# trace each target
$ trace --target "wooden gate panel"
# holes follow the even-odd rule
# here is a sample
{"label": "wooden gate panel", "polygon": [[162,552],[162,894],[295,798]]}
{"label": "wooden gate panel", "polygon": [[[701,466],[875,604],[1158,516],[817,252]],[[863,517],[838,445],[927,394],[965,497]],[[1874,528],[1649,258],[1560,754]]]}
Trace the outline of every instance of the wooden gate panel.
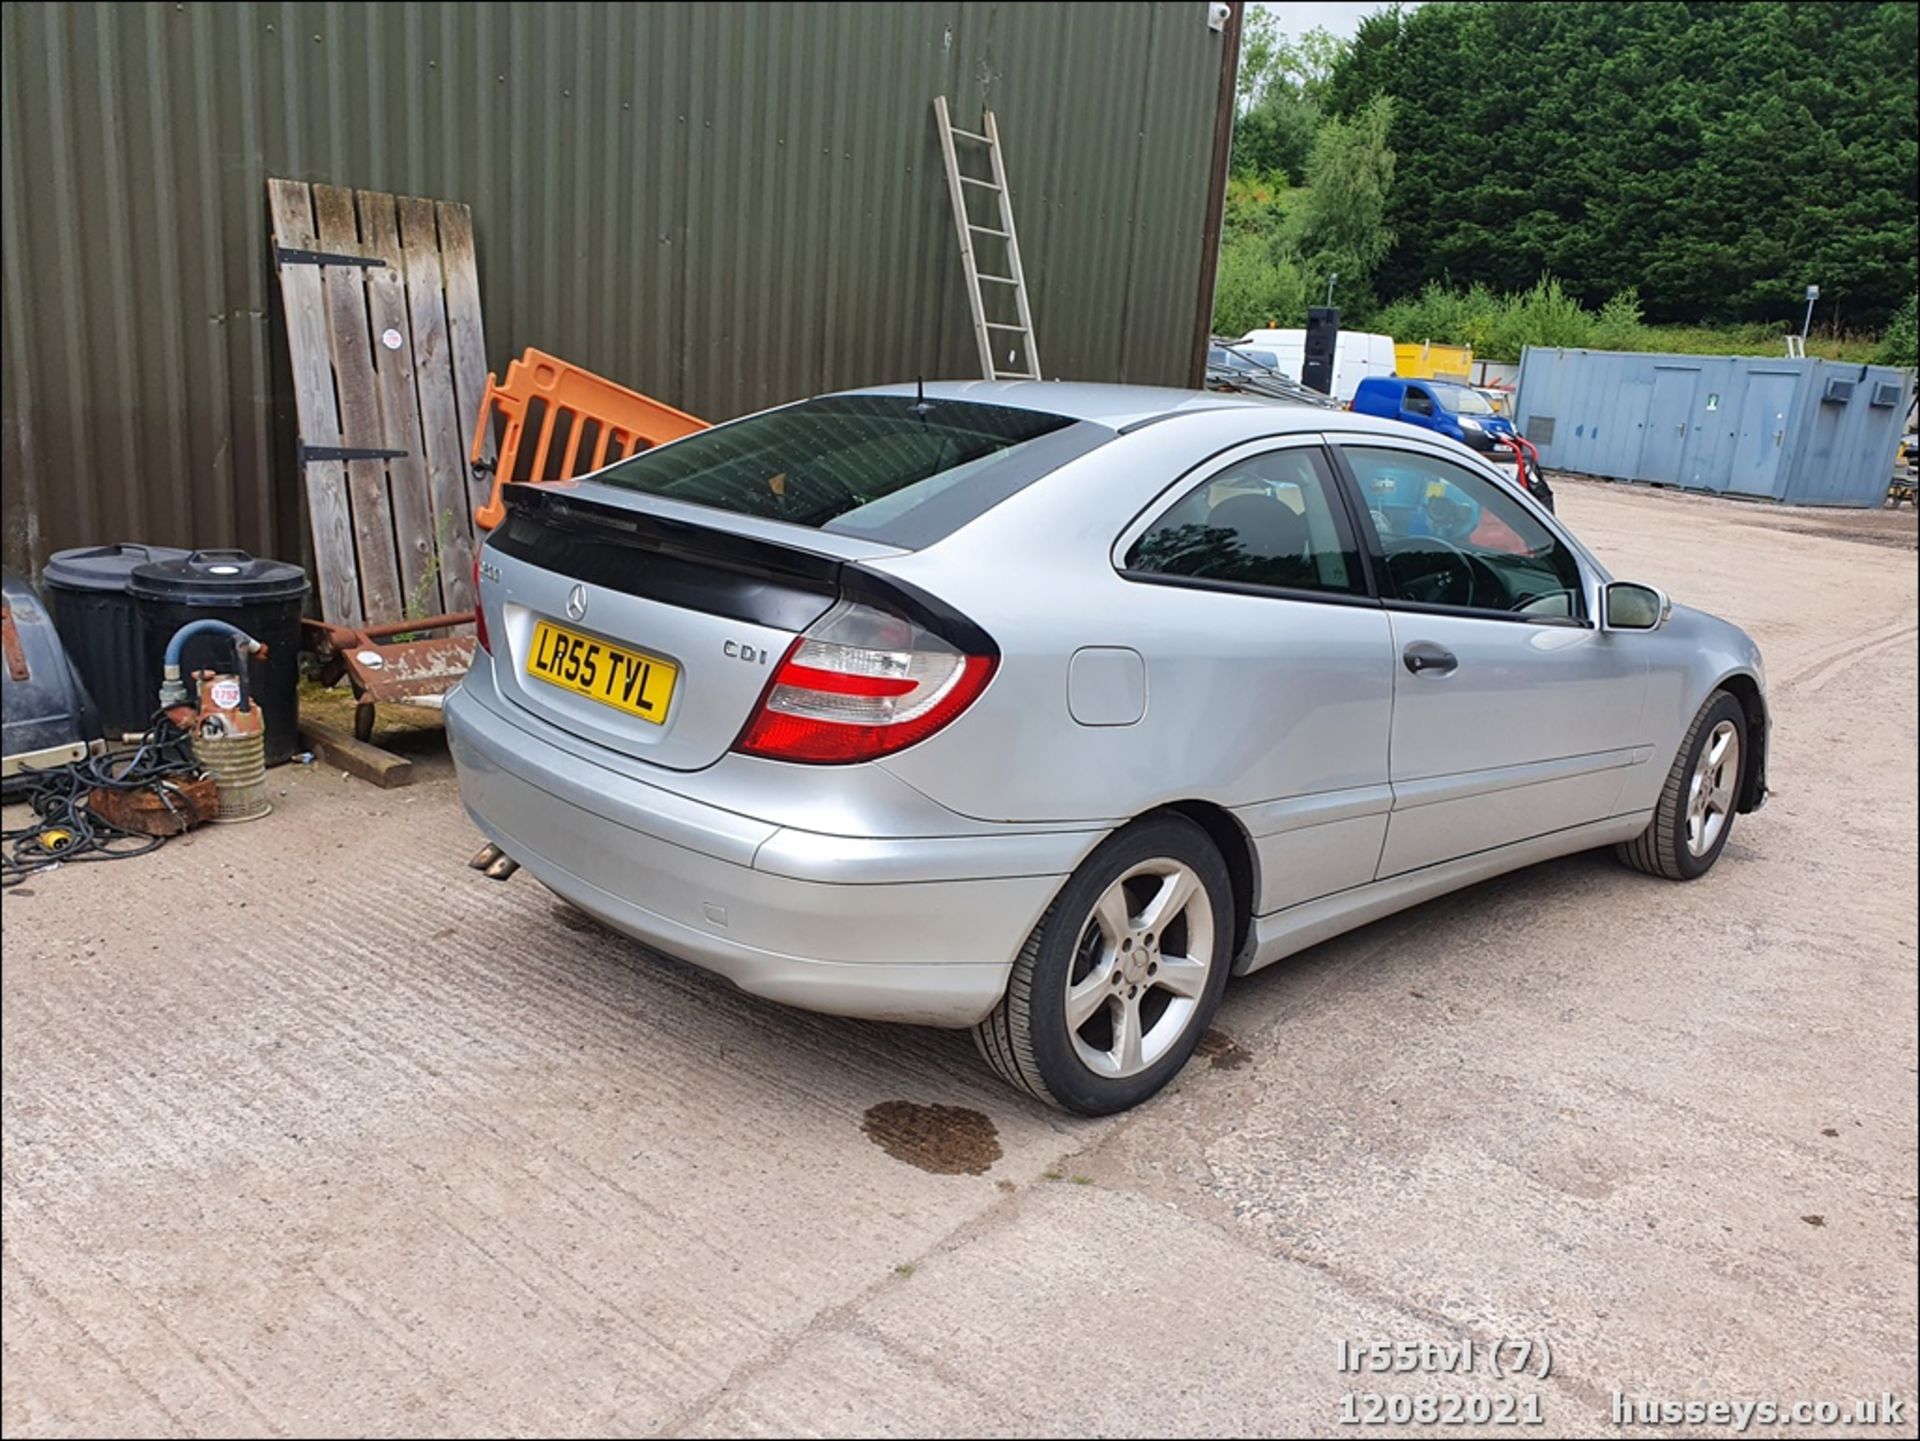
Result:
{"label": "wooden gate panel", "polygon": [[484,490],[471,478],[466,451],[485,392],[487,374],[471,214],[462,204],[281,180],[268,181],[275,242],[278,262],[301,437],[307,447],[402,452],[394,456],[307,460],[303,468],[323,617],[332,626],[374,627],[472,610],[473,498]]}

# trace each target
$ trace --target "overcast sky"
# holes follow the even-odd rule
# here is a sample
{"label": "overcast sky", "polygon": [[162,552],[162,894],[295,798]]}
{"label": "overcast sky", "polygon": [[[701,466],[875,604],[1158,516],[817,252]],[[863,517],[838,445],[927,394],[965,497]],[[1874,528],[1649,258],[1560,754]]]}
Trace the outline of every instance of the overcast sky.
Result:
{"label": "overcast sky", "polygon": [[1322,3],[1286,3],[1282,0],[1267,0],[1256,7],[1276,15],[1283,33],[1295,36],[1317,27],[1326,29],[1339,38],[1351,38],[1363,18],[1387,7],[1387,0],[1326,0]]}

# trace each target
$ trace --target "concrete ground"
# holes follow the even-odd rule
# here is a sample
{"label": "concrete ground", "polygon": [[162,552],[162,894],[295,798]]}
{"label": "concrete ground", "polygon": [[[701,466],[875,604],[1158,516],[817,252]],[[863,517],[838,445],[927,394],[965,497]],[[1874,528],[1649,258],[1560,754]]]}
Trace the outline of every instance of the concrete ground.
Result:
{"label": "concrete ground", "polygon": [[[1718,869],[1692,887],[1632,875],[1598,853],[1537,867],[1366,928],[1231,987],[1207,1052],[1165,1096],[1123,1119],[1077,1122],[1024,1102],[986,1076],[964,1036],[823,1019],[760,1002],[592,926],[523,877],[499,886],[464,868],[475,845],[434,734],[404,737],[423,759],[413,788],[385,793],[323,770],[280,769],[271,820],[199,833],[141,861],[65,868],[6,896],[4,951],[4,1428],[7,1434],[1327,1433],[1362,1392],[1542,1409],[1541,1435],[1605,1434],[1615,1391],[1637,1401],[1905,1399],[1905,1420],[1869,1434],[1914,1435],[1916,1356],[1916,575],[1911,514],[1834,525],[1724,502],[1566,481],[1560,510],[1614,567],[1746,624],[1766,648],[1778,721],[1771,805],[1741,822]],[[1342,1374],[1339,1341],[1492,1342],[1545,1341],[1551,1376]]]}

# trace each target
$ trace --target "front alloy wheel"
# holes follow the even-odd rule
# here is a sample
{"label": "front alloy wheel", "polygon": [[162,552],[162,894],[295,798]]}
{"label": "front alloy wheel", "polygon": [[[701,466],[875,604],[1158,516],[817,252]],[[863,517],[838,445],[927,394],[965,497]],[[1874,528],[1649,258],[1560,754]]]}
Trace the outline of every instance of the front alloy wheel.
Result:
{"label": "front alloy wheel", "polygon": [[1081,1114],[1104,1114],[1128,1108],[1151,1096],[1181,1069],[1213,1016],[1226,981],[1233,931],[1231,880],[1217,848],[1200,826],[1180,815],[1162,814],[1139,821],[1107,839],[1075,872],[1030,937],[1012,969],[1006,994],[994,1012],[973,1030],[982,1056],[1004,1079],[1044,1101]]}
{"label": "front alloy wheel", "polygon": [[1701,752],[1689,784],[1686,824],[1686,843],[1690,854],[1697,859],[1712,852],[1734,813],[1740,775],[1740,738],[1738,726],[1729,718],[1715,724]]}
{"label": "front alloy wheel", "polygon": [[1747,715],[1739,699],[1725,690],[1715,690],[1694,718],[1674,757],[1647,828],[1638,838],[1615,848],[1619,860],[1635,869],[1673,880],[1694,880],[1709,871],[1726,845],[1734,823],[1742,787]]}

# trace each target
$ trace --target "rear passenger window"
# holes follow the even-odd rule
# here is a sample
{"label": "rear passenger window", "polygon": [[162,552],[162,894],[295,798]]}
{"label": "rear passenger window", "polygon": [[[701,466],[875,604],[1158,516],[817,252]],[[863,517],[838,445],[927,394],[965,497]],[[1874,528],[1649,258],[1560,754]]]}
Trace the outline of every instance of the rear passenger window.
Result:
{"label": "rear passenger window", "polygon": [[1365,587],[1355,543],[1333,491],[1333,479],[1326,459],[1319,447],[1301,446],[1267,452],[1230,465],[1201,482],[1152,523],[1127,551],[1123,565],[1128,573],[1171,576],[1281,589],[1353,594]]}
{"label": "rear passenger window", "polygon": [[1114,430],[1050,413],[970,401],[891,394],[853,394],[823,397],[751,415],[642,452],[594,474],[595,482],[744,515],[873,539],[911,549],[933,544],[1053,470],[1113,439]]}

